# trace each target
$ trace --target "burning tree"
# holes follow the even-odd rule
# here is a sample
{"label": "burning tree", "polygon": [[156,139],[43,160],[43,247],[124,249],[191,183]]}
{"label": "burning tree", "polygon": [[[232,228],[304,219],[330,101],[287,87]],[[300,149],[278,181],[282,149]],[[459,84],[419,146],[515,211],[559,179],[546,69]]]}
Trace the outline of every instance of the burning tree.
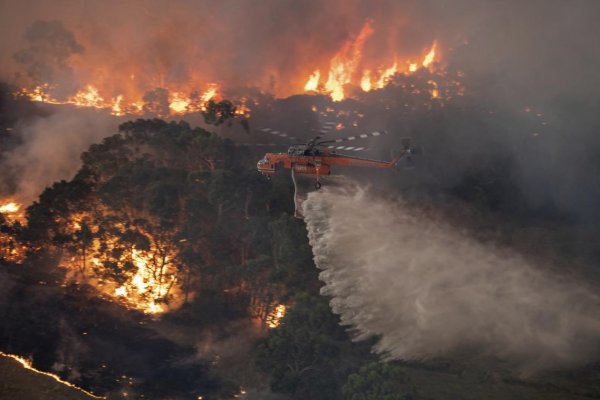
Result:
{"label": "burning tree", "polygon": [[274,326],[283,314],[287,280],[295,273],[289,265],[310,264],[310,251],[305,243],[305,257],[297,257],[297,242],[306,243],[302,227],[287,216],[271,222],[266,216],[277,209],[269,205],[273,198],[268,185],[249,168],[254,160],[247,151],[202,129],[192,128],[186,123],[169,123],[159,120],[139,120],[122,124],[119,133],[90,148],[82,157],[83,167],[71,182],[58,182],[44,192],[27,211],[26,235],[31,244],[53,254],[67,270],[70,281],[90,284],[103,294],[127,306],[152,314],[175,310],[187,303],[186,309],[205,293],[216,293],[229,308],[240,310],[236,315],[253,317]]}

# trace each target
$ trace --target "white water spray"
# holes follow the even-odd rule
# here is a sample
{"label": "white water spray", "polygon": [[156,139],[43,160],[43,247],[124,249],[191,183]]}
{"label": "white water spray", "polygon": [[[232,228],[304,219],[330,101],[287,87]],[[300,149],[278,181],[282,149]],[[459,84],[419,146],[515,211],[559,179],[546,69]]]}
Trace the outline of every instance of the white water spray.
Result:
{"label": "white water spray", "polygon": [[392,359],[423,359],[450,355],[455,351],[476,349],[477,353],[517,362],[525,369],[532,370],[553,366],[567,366],[594,359],[599,353],[600,335],[599,296],[581,284],[563,279],[531,264],[518,254],[480,243],[450,226],[409,209],[403,202],[380,199],[354,184],[343,188],[327,188],[310,194],[302,206],[316,265],[321,269],[320,279],[325,283],[321,293],[331,296],[333,310],[340,315],[343,324],[351,326],[359,340],[376,334],[381,336],[375,350]]}

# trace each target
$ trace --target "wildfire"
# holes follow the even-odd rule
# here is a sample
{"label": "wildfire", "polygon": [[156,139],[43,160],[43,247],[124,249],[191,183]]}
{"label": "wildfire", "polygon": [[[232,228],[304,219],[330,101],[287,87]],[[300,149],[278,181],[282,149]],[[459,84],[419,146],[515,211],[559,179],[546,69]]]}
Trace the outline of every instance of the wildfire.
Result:
{"label": "wildfire", "polygon": [[21,206],[17,203],[11,201],[0,205],[0,213],[7,214],[12,214],[16,213],[20,210]]}
{"label": "wildfire", "polygon": [[428,68],[432,63],[435,59],[436,51],[436,47],[437,45],[435,41],[434,42],[430,50],[425,57],[422,63],[422,67]]}
{"label": "wildfire", "polygon": [[[177,282],[174,274],[165,282],[159,282],[154,271],[150,266],[153,260],[150,254],[134,249],[132,250],[132,259],[137,269],[135,274],[123,285],[117,288],[114,292],[115,295],[126,299],[133,304],[136,308],[140,309],[149,314],[158,314],[166,311],[165,307],[158,302],[165,297],[170,287]],[[165,263],[170,265],[170,260],[165,257]],[[146,294],[150,294],[150,298],[144,299]]]}
{"label": "wildfire", "polygon": [[94,395],[94,394],[68,382],[63,380],[58,376],[54,374],[38,370],[32,366],[32,362],[26,358],[16,355],[0,352],[0,356],[10,358],[16,361],[21,364],[24,368],[32,371],[38,374],[46,376],[51,378],[57,382],[64,385],[74,389],[78,391],[96,399],[106,399],[106,397],[98,396]]}
{"label": "wildfire", "polygon": [[207,90],[201,95],[201,100],[203,104],[206,103],[212,99],[217,95],[218,87],[216,84],[211,84]]}
{"label": "wildfire", "polygon": [[396,74],[398,70],[396,61],[392,66],[384,70],[381,75],[375,86],[377,88],[382,88],[385,86],[392,76]]}
{"label": "wildfire", "polygon": [[170,110],[175,114],[181,114],[185,113],[190,104],[190,100],[184,93],[178,92],[173,93],[171,101],[169,105]]}
{"label": "wildfire", "polygon": [[24,222],[25,218],[21,204],[11,199],[6,199],[2,201],[0,199],[0,213],[4,218],[7,224],[3,227],[7,229],[7,232],[0,230],[0,259],[16,263],[21,263],[24,261],[26,252],[27,249],[10,233],[15,227]]}
{"label": "wildfire", "polygon": [[432,86],[432,88],[430,92],[432,98],[439,98],[440,95],[437,82],[430,80],[429,79],[428,84]]}
{"label": "wildfire", "polygon": [[86,107],[103,108],[105,104],[104,100],[99,94],[99,90],[95,87],[91,85],[87,85],[84,89],[80,91],[74,96],[67,101],[79,107]]}
{"label": "wildfire", "polygon": [[[103,95],[101,90],[94,84],[88,84],[72,96],[62,100],[54,97],[52,94],[57,87],[46,83],[30,89],[24,88],[18,91],[15,95],[25,97],[32,101],[54,104],[73,105],[77,107],[86,108],[106,109],[113,115],[117,116],[130,115],[141,115],[153,100],[144,100],[142,95],[128,96],[122,93],[112,96]],[[218,96],[219,88],[218,84],[210,83],[204,91],[200,92],[194,89],[167,90],[168,96],[166,100],[168,104],[168,114],[177,115],[205,110],[205,104],[210,100]],[[160,103],[161,99],[156,99],[156,103]],[[246,109],[246,114],[250,111]]]}
{"label": "wildfire", "polygon": [[320,71],[316,69],[310,76],[307,82],[304,87],[305,92],[306,91],[315,91],[318,89],[318,85],[320,77]]}
{"label": "wildfire", "polygon": [[0,199],[0,214],[3,214],[6,219],[10,222],[14,222],[18,221],[20,222],[24,222],[25,216],[23,210],[22,204],[11,198],[5,199],[4,200]]}
{"label": "wildfire", "polygon": [[268,328],[275,328],[279,326],[281,322],[281,319],[285,316],[286,310],[286,306],[282,304],[279,304],[269,314],[266,319],[266,323]]}
{"label": "wildfire", "polygon": [[372,88],[371,78],[371,74],[370,70],[365,70],[362,77],[360,85],[362,90],[366,92],[370,91]]}
{"label": "wildfire", "polygon": [[[206,110],[206,104],[211,100],[222,99],[222,91],[220,85],[193,74],[188,77],[186,82],[174,81],[170,84],[165,78],[166,70],[149,76],[132,64],[130,71],[109,71],[102,67],[96,66],[88,71],[86,76],[92,76],[81,89],[72,94],[63,96],[56,93],[64,93],[65,88],[51,82],[21,89],[14,94],[26,97],[33,101],[54,104],[66,104],[82,107],[104,109],[116,116],[147,114],[160,117],[179,115]],[[383,88],[398,74],[410,75],[422,69],[437,73],[441,71],[436,63],[440,58],[438,42],[434,40],[432,44],[419,54],[403,54],[400,49],[394,49],[385,54],[383,59],[375,62],[365,49],[370,50],[370,41],[375,31],[373,20],[367,19],[357,33],[343,42],[334,54],[314,54],[317,65],[307,66],[303,71],[311,70],[307,78],[304,74],[292,78],[290,84],[276,82],[281,93],[273,93],[278,96],[296,94],[300,91],[309,92],[320,92],[329,94],[334,101],[340,101],[348,96],[348,89],[353,86],[365,92]],[[250,110],[244,104],[239,115],[249,116]]]}
{"label": "wildfire", "polygon": [[[132,231],[120,223],[115,224],[110,234],[99,235],[100,228],[92,223],[92,218],[85,214],[71,215],[67,234],[78,236],[84,233],[92,237],[87,247],[74,249],[63,257],[63,263],[70,272],[70,279],[90,282],[101,292],[127,306],[149,314],[160,314],[178,307],[182,304],[181,285],[178,279],[178,271],[175,252],[169,240],[160,240],[137,227],[137,232],[149,239],[149,248],[142,249],[132,246],[122,245],[122,235]],[[114,271],[116,275],[109,273],[105,271]]]}
{"label": "wildfire", "polygon": [[362,56],[362,51],[365,42],[371,35],[374,31],[372,27],[372,20],[367,20],[355,40],[347,41],[333,58],[330,63],[330,68],[328,78],[325,84],[325,88],[330,94],[334,101],[341,101],[344,97],[344,86],[352,82],[352,78],[358,66]]}
{"label": "wildfire", "polygon": [[[407,61],[403,64],[399,64],[396,55],[388,68],[377,68],[375,72],[371,69],[366,68],[360,71],[359,67],[367,62],[362,55],[365,43],[374,31],[371,20],[367,20],[356,38],[345,42],[331,60],[327,80],[324,85],[324,89],[331,97],[335,101],[343,100],[346,96],[344,87],[350,84],[358,86],[365,92],[383,88],[396,73],[412,74],[422,68],[430,69],[438,56],[437,41],[434,42],[420,62]],[[318,90],[321,76],[320,70],[316,69],[309,77],[304,86],[304,91],[313,91]],[[406,65],[402,70],[399,65]]]}

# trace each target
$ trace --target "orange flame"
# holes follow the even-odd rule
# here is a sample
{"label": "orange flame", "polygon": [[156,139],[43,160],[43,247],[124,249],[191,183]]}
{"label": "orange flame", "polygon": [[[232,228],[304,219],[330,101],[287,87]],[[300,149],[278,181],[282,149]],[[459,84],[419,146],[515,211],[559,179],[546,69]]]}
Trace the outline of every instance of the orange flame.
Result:
{"label": "orange flame", "polygon": [[436,55],[436,51],[437,43],[434,41],[430,50],[425,57],[422,63],[422,67],[428,68],[432,63],[435,59]]}
{"label": "orange flame", "polygon": [[432,86],[432,88],[430,92],[432,98],[439,98],[440,95],[437,82],[430,80],[429,79],[428,84]]}
{"label": "orange flame", "polygon": [[326,90],[330,92],[331,98],[335,101],[341,101],[344,97],[344,86],[352,82],[352,80],[362,56],[362,50],[367,39],[371,36],[374,31],[372,27],[372,20],[367,20],[355,40],[350,40],[345,43],[337,54],[333,58],[330,63],[330,68],[328,78],[325,84]]}
{"label": "orange flame", "polygon": [[[118,222],[115,226],[115,233],[93,238],[86,248],[74,249],[64,255],[62,262],[69,269],[69,279],[76,280],[82,279],[92,284],[102,293],[117,300],[125,306],[142,311],[147,314],[160,314],[177,308],[183,304],[182,288],[178,278],[178,265],[176,261],[176,253],[171,242],[167,239],[160,241],[138,227],[137,231],[149,238],[150,245],[148,249],[141,250],[135,247],[125,249],[120,242],[119,232],[127,228]],[[84,224],[94,235],[100,228],[92,223],[94,219],[84,213],[71,215],[66,234],[79,235]],[[105,261],[119,266],[121,273],[118,282],[112,277],[103,275]],[[112,254],[120,254],[117,258]]]}
{"label": "orange flame", "polygon": [[86,107],[103,108],[107,106],[103,98],[101,97],[97,88],[91,85],[87,85],[84,89],[80,90],[76,95],[67,100],[67,103],[72,104],[79,107]]}
{"label": "orange flame", "polygon": [[180,92],[176,92],[172,94],[172,98],[169,107],[172,113],[178,115],[176,114],[181,114],[185,113],[188,108],[190,104],[189,98],[184,94]]}
{"label": "orange flame", "polygon": [[[30,89],[23,88],[15,94],[18,96],[24,96],[28,98],[32,101],[54,104],[69,104],[78,107],[87,107],[108,110],[111,114],[116,116],[131,115],[139,115],[143,113],[146,103],[141,97],[128,98],[124,93],[106,99],[95,85],[89,84],[72,96],[64,100],[58,100],[51,95],[54,87],[48,84],[43,84]],[[198,96],[201,105],[193,105],[192,94],[196,90],[174,90],[169,92],[169,111],[171,115],[177,115],[204,110],[207,102],[217,96],[219,88],[217,84],[212,83],[208,85],[207,89]],[[249,111],[246,106],[247,114]]]}
{"label": "orange flame", "polygon": [[397,63],[395,62],[392,67],[389,68],[383,71],[376,85],[377,88],[383,88],[387,83],[390,79],[391,77],[397,73]]}
{"label": "orange flame", "polygon": [[[219,98],[220,87],[193,74],[189,77],[187,82],[167,83],[163,72],[150,76],[137,66],[132,64],[130,71],[114,72],[114,80],[108,67],[95,67],[86,75],[95,77],[72,96],[58,97],[59,87],[51,83],[46,83],[33,87],[24,88],[16,93],[35,101],[54,104],[69,104],[79,107],[92,107],[106,110],[115,116],[132,115],[140,115],[146,113],[178,115],[206,110],[206,102]],[[339,101],[347,97],[348,85],[361,89],[366,92],[382,88],[390,82],[396,74],[411,74],[423,68],[431,70],[440,57],[437,40],[420,55],[400,55],[394,51],[384,55],[383,62],[376,64],[364,51],[374,33],[374,21],[367,19],[357,34],[343,42],[334,54],[326,58],[318,54],[314,55],[319,65],[328,65],[327,70],[310,66],[311,74],[293,79],[291,84],[276,83],[287,95],[297,93],[298,89],[308,92],[327,92],[334,101]],[[149,99],[144,94],[152,94],[157,87],[165,89]],[[248,107],[244,105],[243,115],[249,115]],[[435,72],[440,72],[438,67]]]}
{"label": "orange flame", "polygon": [[25,218],[25,215],[23,210],[23,206],[19,202],[12,198],[7,198],[0,201],[0,214],[3,214],[9,222],[19,221],[20,222],[24,222]]}
{"label": "orange flame", "polygon": [[371,73],[369,69],[365,70],[361,79],[361,81],[360,85],[362,90],[366,92],[370,91],[372,88],[371,77]]}
{"label": "orange flame", "polygon": [[[339,101],[345,98],[345,86],[349,84],[357,85],[365,92],[382,88],[398,73],[412,74],[420,68],[430,68],[437,57],[437,42],[435,41],[420,62],[409,61],[399,64],[395,55],[390,67],[376,70],[375,75],[372,69],[365,68],[361,72],[358,67],[364,63],[362,51],[366,41],[373,34],[372,21],[368,19],[355,39],[346,41],[330,61],[330,67],[327,80],[324,87],[334,101]],[[320,72],[317,68],[308,78],[304,87],[305,92],[318,90],[320,77]],[[399,65],[405,65],[404,70],[400,70]],[[434,97],[439,97],[439,91],[437,91]],[[360,77],[358,81],[354,79]]]}
{"label": "orange flame", "polygon": [[286,310],[286,306],[282,304],[278,304],[271,312],[267,317],[266,319],[266,323],[269,328],[275,328],[279,326],[283,317],[285,316]]}
{"label": "orange flame", "polygon": [[315,91],[317,90],[320,78],[320,72],[319,70],[315,70],[310,76],[304,87],[305,92],[306,91]]}
{"label": "orange flame", "polygon": [[[125,298],[137,308],[149,314],[155,314],[165,312],[166,308],[157,301],[164,297],[169,287],[176,282],[176,276],[172,275],[166,282],[159,282],[154,271],[149,266],[152,261],[151,257],[148,253],[133,249],[131,256],[137,269],[135,274],[127,280],[127,282],[115,290],[114,294],[120,297]],[[169,266],[170,260],[165,256],[165,264]],[[150,294],[150,298],[146,300],[144,298],[146,294]]]}
{"label": "orange flame", "polygon": [[18,203],[11,201],[8,202],[3,204],[0,204],[0,213],[7,214],[13,214],[17,213],[20,209],[22,207]]}
{"label": "orange flame", "polygon": [[46,376],[51,378],[57,382],[76,390],[89,396],[96,399],[106,399],[106,397],[97,396],[92,393],[61,379],[60,377],[54,374],[42,371],[37,369],[32,366],[32,362],[28,359],[17,355],[9,354],[0,351],[0,356],[11,358],[21,364],[24,368],[32,371],[37,374]]}
{"label": "orange flame", "polygon": [[[0,231],[0,259],[19,264],[22,263],[25,259],[27,248],[15,239],[11,234]],[[23,223],[25,220],[25,216],[22,210],[22,205],[11,199],[6,199],[0,202],[0,214],[2,214],[9,225],[18,222]]]}

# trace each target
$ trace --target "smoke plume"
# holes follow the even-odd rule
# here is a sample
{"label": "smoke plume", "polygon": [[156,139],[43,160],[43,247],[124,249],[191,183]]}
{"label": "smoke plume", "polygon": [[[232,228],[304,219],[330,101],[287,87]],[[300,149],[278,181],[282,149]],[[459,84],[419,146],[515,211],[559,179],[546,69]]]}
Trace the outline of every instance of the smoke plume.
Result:
{"label": "smoke plume", "polygon": [[333,310],[340,315],[343,324],[351,326],[359,340],[376,334],[381,336],[375,350],[388,358],[418,360],[450,355],[467,350],[517,363],[526,371],[553,366],[566,366],[592,359],[599,352],[600,322],[597,316],[600,298],[588,288],[572,279],[556,276],[511,251],[480,243],[454,227],[433,219],[398,200],[384,200],[357,186],[351,185],[344,188],[330,188],[310,194],[302,206],[316,264],[322,271],[320,278],[325,284],[321,293],[331,296]]}
{"label": "smoke plume", "polygon": [[60,21],[35,21],[28,29],[24,35],[29,45],[14,54],[14,58],[17,63],[23,66],[28,77],[38,84],[46,82],[63,81],[70,79],[71,71],[67,64],[68,60],[72,55],[82,53],[84,48],[77,42],[73,33],[67,30]]}
{"label": "smoke plume", "polygon": [[70,108],[65,108],[45,117],[36,117],[32,119],[22,121],[17,128],[21,136],[22,141],[20,145],[7,154],[0,165],[5,172],[1,180],[7,179],[16,182],[16,186],[14,194],[21,202],[28,203],[34,200],[44,188],[59,180],[71,178],[79,168],[81,164],[80,155],[92,144],[116,131],[118,120],[108,114],[94,110],[74,110]]}
{"label": "smoke plume", "polygon": [[189,82],[223,82],[230,86],[252,86],[283,96],[300,92],[310,74],[316,69],[326,70],[332,57],[348,39],[356,35],[367,20],[372,20],[374,31],[365,45],[363,58],[374,68],[384,67],[394,55],[413,55],[437,40],[445,56],[451,56],[453,64],[472,76],[491,81],[492,94],[513,99],[514,93],[541,98],[571,90],[590,94],[597,85],[599,3],[588,1],[565,2],[557,0],[504,1],[439,0],[413,1],[383,0],[376,3],[367,0],[303,1],[264,0],[260,5],[248,0],[225,1],[189,0],[179,2],[175,8],[166,0],[82,2],[69,0],[4,0],[0,6],[0,33],[5,40],[0,45],[0,78],[11,81],[24,67],[12,56],[32,47],[32,35],[38,44],[41,38],[33,34],[41,30],[53,32],[43,39],[44,49],[60,50],[60,64],[67,60],[74,73],[72,84],[80,87],[93,82],[108,92],[141,91]]}

